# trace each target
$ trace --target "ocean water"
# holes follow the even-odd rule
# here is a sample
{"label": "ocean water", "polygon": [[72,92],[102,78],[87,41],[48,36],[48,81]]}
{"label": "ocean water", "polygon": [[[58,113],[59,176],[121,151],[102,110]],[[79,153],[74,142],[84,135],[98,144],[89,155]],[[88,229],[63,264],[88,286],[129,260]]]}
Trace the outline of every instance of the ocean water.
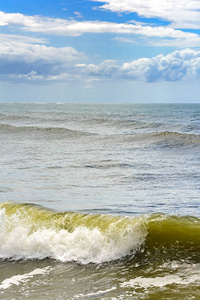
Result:
{"label": "ocean water", "polygon": [[81,299],[121,299],[200,299],[200,200],[200,104],[64,104],[24,104],[0,104],[0,264],[0,299]]}

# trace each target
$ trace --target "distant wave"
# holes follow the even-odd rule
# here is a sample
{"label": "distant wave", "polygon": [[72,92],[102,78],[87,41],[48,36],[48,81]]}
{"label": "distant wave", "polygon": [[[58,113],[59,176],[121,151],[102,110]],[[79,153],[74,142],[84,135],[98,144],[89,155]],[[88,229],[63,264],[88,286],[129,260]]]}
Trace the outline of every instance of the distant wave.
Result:
{"label": "distant wave", "polygon": [[[196,134],[176,132],[177,131],[161,131],[145,132],[141,133],[136,130],[132,133],[121,132],[111,133],[106,133],[102,128],[101,132],[96,131],[92,126],[88,128],[81,127],[77,129],[73,129],[62,126],[53,126],[45,124],[41,125],[22,125],[24,126],[1,123],[0,126],[0,130],[1,134],[11,134],[15,133],[17,138],[17,134],[29,134],[30,137],[32,132],[35,136],[35,133],[42,134],[51,138],[62,138],[65,136],[72,138],[78,138],[82,136],[98,136],[100,142],[107,142],[115,144],[124,144],[124,143],[138,147],[147,147],[153,145],[160,147],[176,148],[187,147],[200,146],[200,135]],[[93,163],[92,165],[88,165],[88,167],[94,167]],[[105,164],[105,168],[109,167]],[[94,166],[97,168],[99,166]]]}
{"label": "distant wave", "polygon": [[0,120],[9,121],[19,121],[20,119],[20,121],[24,120],[23,121],[32,120],[36,120],[39,118],[36,118],[24,115],[16,115],[12,114],[14,115],[10,114],[12,115],[8,114],[10,115],[4,114],[0,114]]}
{"label": "distant wave", "polygon": [[185,146],[192,146],[199,145],[200,143],[200,135],[196,134],[185,133],[175,132],[164,131],[160,131],[158,132],[152,132],[139,134],[127,135],[120,135],[118,138],[119,142],[124,142],[132,144],[136,146],[148,146],[153,145],[161,147],[177,148]]}
{"label": "distant wave", "polygon": [[59,115],[61,114],[55,115],[54,113],[53,115],[49,114],[50,115],[40,113],[39,115],[31,115],[9,114],[0,114],[0,120],[9,124],[9,122],[17,121],[18,123],[20,120],[21,124],[23,122],[28,125],[28,122],[32,123],[31,122],[40,124],[44,124],[48,122],[55,123],[65,121],[63,120],[67,119],[68,114],[66,113],[64,114],[65,118],[61,117],[59,119]]}
{"label": "distant wave", "polygon": [[75,261],[82,264],[93,263],[99,263],[126,258],[131,259],[142,259],[144,263],[159,260],[163,261],[166,259],[174,260],[189,259],[194,259],[199,257],[200,245],[200,219],[192,217],[184,217],[172,216],[160,214],[148,215],[135,218],[121,216],[85,214],[70,212],[57,213],[38,206],[27,204],[18,204],[9,202],[0,203],[0,259],[38,259],[51,258],[64,262]]}
{"label": "distant wave", "polygon": [[194,134],[190,134],[175,132],[171,132],[165,131],[163,132],[154,133],[153,132],[152,137],[157,143],[161,143],[170,147],[179,147],[189,145],[200,144],[200,135]]}
{"label": "distant wave", "polygon": [[56,124],[60,124],[65,123],[65,121],[77,122],[80,126],[84,126],[93,128],[94,127],[106,127],[117,128],[122,130],[129,130],[134,129],[132,130],[151,128],[157,128],[163,125],[162,123],[143,121],[136,119],[132,118],[128,119],[125,119],[119,116],[117,117],[104,114],[103,116],[99,115],[94,116],[91,114],[82,114],[78,115],[78,120],[76,115],[70,114],[66,112],[64,113],[60,112],[52,115],[50,111],[48,116],[47,114],[42,115],[41,112],[38,116],[36,115],[32,115],[4,114],[0,114],[0,120],[9,124],[16,121],[21,123],[22,125],[24,121],[28,127],[28,123],[44,124],[49,123]]}
{"label": "distant wave", "polygon": [[114,132],[114,134],[126,134],[130,133],[130,134],[147,130],[156,130],[161,127],[166,125],[158,122],[153,122],[151,119],[148,123],[148,120],[139,120],[137,117],[136,119],[132,118],[129,119],[125,117],[106,116],[100,117],[93,117],[89,115],[90,116],[84,116],[84,118],[80,118],[78,122],[81,127],[81,123],[82,124],[93,131],[97,130],[101,130],[102,134],[105,128],[109,130],[107,131]]}
{"label": "distant wave", "polygon": [[78,130],[74,130],[62,127],[40,126],[33,126],[29,125],[25,126],[19,126],[7,124],[0,124],[0,132],[3,133],[23,133],[40,132],[52,134],[67,134],[72,136],[83,135],[96,135],[94,134],[86,131]]}

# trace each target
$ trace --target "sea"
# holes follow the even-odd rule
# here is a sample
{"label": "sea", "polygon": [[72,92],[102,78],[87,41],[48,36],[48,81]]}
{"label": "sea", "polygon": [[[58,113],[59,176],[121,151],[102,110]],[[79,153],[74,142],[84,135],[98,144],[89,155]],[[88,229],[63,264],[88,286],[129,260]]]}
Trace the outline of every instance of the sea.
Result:
{"label": "sea", "polygon": [[200,104],[82,104],[50,103],[0,103],[0,299],[7,300],[32,299],[36,300],[57,299],[82,300],[87,299],[118,300],[133,299],[137,300],[144,299],[154,300],[161,299],[200,299]]}

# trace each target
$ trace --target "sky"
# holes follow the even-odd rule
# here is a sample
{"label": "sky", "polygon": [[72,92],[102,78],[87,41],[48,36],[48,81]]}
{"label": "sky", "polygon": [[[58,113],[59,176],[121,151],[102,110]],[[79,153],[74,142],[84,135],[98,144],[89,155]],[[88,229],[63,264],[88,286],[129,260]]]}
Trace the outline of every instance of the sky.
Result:
{"label": "sky", "polygon": [[137,103],[200,103],[200,0],[91,0],[0,0],[0,102],[50,102]]}

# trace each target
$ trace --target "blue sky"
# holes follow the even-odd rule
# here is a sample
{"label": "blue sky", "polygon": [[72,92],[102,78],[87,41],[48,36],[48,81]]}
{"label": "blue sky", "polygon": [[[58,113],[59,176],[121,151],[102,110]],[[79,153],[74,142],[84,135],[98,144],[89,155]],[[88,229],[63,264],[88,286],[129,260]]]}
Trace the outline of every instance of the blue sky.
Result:
{"label": "blue sky", "polygon": [[0,0],[0,102],[130,102],[136,103],[151,102],[200,102],[200,0],[110,0],[106,1],[66,0],[57,1]]}

